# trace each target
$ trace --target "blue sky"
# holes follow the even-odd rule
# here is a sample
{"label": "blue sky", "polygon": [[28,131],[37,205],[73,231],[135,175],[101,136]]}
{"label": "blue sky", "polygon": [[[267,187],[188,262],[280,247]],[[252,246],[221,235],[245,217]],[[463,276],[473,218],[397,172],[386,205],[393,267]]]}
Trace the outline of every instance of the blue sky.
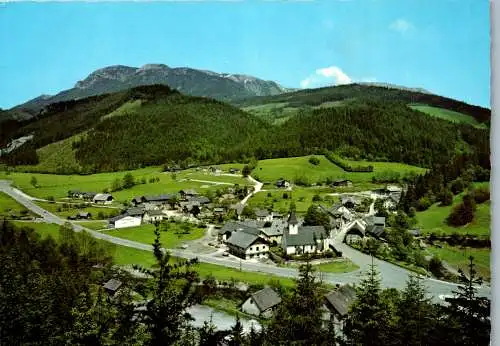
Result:
{"label": "blue sky", "polygon": [[441,95],[488,107],[490,103],[489,28],[489,2],[485,0],[362,0],[271,1],[248,0],[216,2],[109,2],[105,3],[77,2],[0,3],[0,108],[9,108],[41,94],[54,94],[70,87],[96,69],[118,64],[138,67],[148,63],[162,63],[174,67],[186,66],[219,72],[242,73],[278,82],[287,87],[312,87],[361,81],[387,82],[412,87],[421,87]]}

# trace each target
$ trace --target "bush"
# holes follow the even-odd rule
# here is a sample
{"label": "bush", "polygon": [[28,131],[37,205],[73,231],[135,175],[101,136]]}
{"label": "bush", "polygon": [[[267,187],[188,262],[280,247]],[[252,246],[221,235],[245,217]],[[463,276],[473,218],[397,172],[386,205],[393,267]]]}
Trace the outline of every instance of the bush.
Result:
{"label": "bush", "polygon": [[482,188],[475,189],[473,194],[474,196],[474,201],[479,204],[483,203],[489,200],[490,200],[490,193],[489,189],[485,187],[480,187]]}
{"label": "bush", "polygon": [[318,165],[320,164],[320,160],[317,157],[313,156],[309,158],[309,163],[313,164],[314,165]]}
{"label": "bush", "polygon": [[474,213],[476,208],[474,198],[470,195],[465,195],[462,203],[454,207],[451,212],[446,221],[447,221],[448,225],[457,227],[458,226],[462,226],[467,224],[471,222],[474,217]]}
{"label": "bush", "polygon": [[417,209],[420,211],[423,211],[428,209],[432,204],[432,202],[429,197],[425,196],[421,198],[418,201]]}
{"label": "bush", "polygon": [[444,276],[444,272],[443,274],[444,268],[442,262],[437,256],[434,256],[430,259],[429,264],[429,271],[434,275],[439,278]]}
{"label": "bush", "polygon": [[313,202],[317,202],[322,201],[322,198],[317,194],[313,196],[312,199]]}
{"label": "bush", "polygon": [[288,199],[289,195],[288,197],[288,193],[284,192],[286,193],[283,193],[282,198],[284,199]]}

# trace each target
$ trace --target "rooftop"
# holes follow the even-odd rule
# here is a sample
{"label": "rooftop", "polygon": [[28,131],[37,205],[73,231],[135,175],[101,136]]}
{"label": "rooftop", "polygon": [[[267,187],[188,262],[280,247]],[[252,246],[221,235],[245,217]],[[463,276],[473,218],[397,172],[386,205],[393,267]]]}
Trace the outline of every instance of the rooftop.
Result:
{"label": "rooftop", "polygon": [[277,305],[281,302],[281,298],[271,287],[267,287],[263,289],[254,293],[251,297],[253,301],[257,306],[261,312],[263,312]]}
{"label": "rooftop", "polygon": [[344,285],[339,288],[325,295],[325,298],[329,305],[335,309],[341,316],[345,316],[348,312],[349,307],[352,302],[356,299],[356,291],[354,287],[350,285]]}
{"label": "rooftop", "polygon": [[250,246],[256,241],[261,238],[257,235],[248,233],[241,231],[237,231],[232,233],[230,237],[227,241],[227,243],[238,247],[243,249],[247,249]]}

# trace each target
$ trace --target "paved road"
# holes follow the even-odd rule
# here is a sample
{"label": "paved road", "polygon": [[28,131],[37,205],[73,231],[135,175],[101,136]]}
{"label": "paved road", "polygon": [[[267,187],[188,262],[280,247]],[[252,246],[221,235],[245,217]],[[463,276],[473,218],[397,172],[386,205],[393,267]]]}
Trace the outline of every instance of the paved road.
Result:
{"label": "paved road", "polygon": [[[221,258],[190,252],[189,250],[169,249],[173,256],[190,259],[197,258],[201,262],[214,264],[237,269],[241,268],[244,271],[258,272],[292,278],[297,277],[298,271],[293,268],[284,268],[258,263],[251,263],[225,258]],[[371,264],[371,257],[351,248],[345,244],[336,244],[346,257],[350,258],[353,262],[360,266],[361,270],[349,273],[321,273],[321,277],[325,282],[333,284],[357,283],[363,275],[363,271]],[[410,272],[402,268],[374,258],[373,263],[378,266],[378,270],[381,274],[381,283],[385,287],[403,288]],[[0,181],[0,191],[9,195],[27,208],[42,216],[47,223],[63,224],[67,221],[48,212],[37,205],[18,190],[11,187],[8,181]],[[104,240],[120,245],[151,251],[151,245],[144,244],[112,236],[85,228],[80,225],[73,224],[76,232],[84,230],[95,237]],[[458,288],[456,284],[428,278],[422,278],[423,282],[427,287],[431,296],[438,300],[440,295],[448,295]],[[491,287],[483,286],[478,289],[480,294],[491,299]]]}

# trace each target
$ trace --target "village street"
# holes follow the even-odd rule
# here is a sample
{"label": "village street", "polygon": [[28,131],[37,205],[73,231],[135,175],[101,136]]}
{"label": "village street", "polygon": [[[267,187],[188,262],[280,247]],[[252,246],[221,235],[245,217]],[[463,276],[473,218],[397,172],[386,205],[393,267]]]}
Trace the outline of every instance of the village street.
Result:
{"label": "village street", "polygon": [[[193,252],[189,249],[184,250],[178,249],[168,249],[173,256],[185,258],[197,258],[201,262],[208,263],[249,271],[266,273],[291,278],[298,276],[298,271],[293,268],[283,268],[260,263],[251,263],[244,261],[236,261],[228,258],[216,257],[210,254],[202,254]],[[344,243],[336,243],[337,248],[342,251],[344,256],[350,259],[363,270],[349,273],[321,273],[323,281],[334,284],[357,283],[363,275],[363,271],[372,261],[371,257],[351,248]],[[9,181],[0,181],[0,190],[13,198],[30,210],[42,216],[46,222],[63,225],[67,221],[50,213],[37,205],[25,194],[11,187]],[[405,269],[377,259],[372,259],[381,275],[381,283],[383,287],[403,288],[410,272]],[[73,224],[76,232],[84,230],[95,237],[104,240],[120,245],[151,251],[151,245],[136,242],[112,236],[85,228],[80,225]],[[437,301],[440,295],[450,295],[457,288],[456,284],[429,278],[422,278],[422,282],[427,286],[430,295]],[[485,285],[478,288],[478,293],[491,299],[491,288]],[[259,191],[262,185],[258,185],[255,190]]]}

